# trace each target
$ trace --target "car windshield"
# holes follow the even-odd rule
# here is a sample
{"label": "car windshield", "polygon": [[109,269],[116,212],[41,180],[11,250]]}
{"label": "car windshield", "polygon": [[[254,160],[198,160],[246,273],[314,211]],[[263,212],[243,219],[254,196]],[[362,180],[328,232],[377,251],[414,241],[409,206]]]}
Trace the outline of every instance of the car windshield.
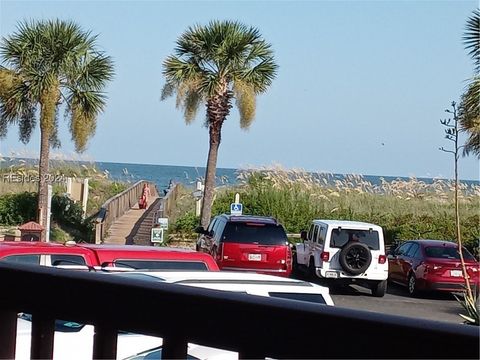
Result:
{"label": "car windshield", "polygon": [[321,294],[307,293],[296,293],[274,292],[269,292],[269,296],[274,297],[286,299],[303,301],[315,303],[320,304],[326,304],[326,302],[324,298]]}
{"label": "car windshield", "polygon": [[[55,331],[62,332],[79,332],[84,326],[84,324],[79,323],[71,321],[62,320],[56,319],[55,322]],[[32,322],[32,315],[30,314],[25,313],[21,313],[20,312],[19,317],[20,318],[27,321]]]}
{"label": "car windshield", "polygon": [[[162,348],[160,347],[156,347],[158,348],[151,349],[125,359],[123,360],[142,360],[157,359],[161,359],[162,357]],[[199,358],[187,354],[187,355],[186,359],[193,360],[199,360]]]}
{"label": "car windshield", "polygon": [[[445,259],[451,259],[460,260],[460,255],[458,250],[456,247],[436,246],[430,246],[425,248],[425,252],[426,256],[430,258]],[[465,260],[475,260],[475,258],[463,247],[463,255]]]}
{"label": "car windshield", "polygon": [[362,243],[366,245],[372,250],[380,250],[379,239],[379,235],[377,231],[370,230],[344,229],[338,228],[332,230],[330,246],[336,248],[341,248],[346,244],[351,241],[356,241]]}
{"label": "car windshield", "polygon": [[266,245],[286,245],[288,241],[284,228],[280,225],[271,224],[240,222],[231,222],[226,225],[222,240],[223,242],[230,243],[244,243]]}
{"label": "car windshield", "polygon": [[135,269],[150,270],[173,270],[180,271],[178,270],[189,271],[208,271],[208,267],[204,262],[198,261],[177,261],[155,260],[122,260],[120,259],[113,262],[115,266],[127,267]]}

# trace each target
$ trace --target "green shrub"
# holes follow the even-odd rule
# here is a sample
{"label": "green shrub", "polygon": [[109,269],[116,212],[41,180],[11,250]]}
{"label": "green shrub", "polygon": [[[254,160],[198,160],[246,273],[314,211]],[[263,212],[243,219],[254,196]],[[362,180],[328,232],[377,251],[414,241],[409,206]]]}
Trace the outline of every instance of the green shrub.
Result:
{"label": "green shrub", "polygon": [[60,228],[56,226],[52,226],[50,232],[50,241],[62,243],[64,243],[70,240],[72,240],[72,238],[67,232]]}
{"label": "green shrub", "polygon": [[6,194],[0,197],[0,225],[18,225],[36,219],[37,197],[36,193],[28,192],[21,192],[23,193],[11,194]]}
{"label": "green shrub", "polygon": [[199,217],[195,216],[196,215],[192,212],[187,212],[187,213],[180,217],[176,220],[172,227],[172,231],[178,233],[190,235],[195,235],[194,231],[197,226],[198,226],[199,222]]}

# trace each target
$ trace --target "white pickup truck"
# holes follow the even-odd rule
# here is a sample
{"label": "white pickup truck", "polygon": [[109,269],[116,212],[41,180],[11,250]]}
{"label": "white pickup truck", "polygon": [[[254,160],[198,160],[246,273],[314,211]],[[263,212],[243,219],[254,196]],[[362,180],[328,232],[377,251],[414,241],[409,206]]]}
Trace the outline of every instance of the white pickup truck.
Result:
{"label": "white pickup truck", "polygon": [[302,242],[294,245],[293,266],[294,271],[303,270],[308,272],[310,276],[345,283],[354,283],[371,289],[373,296],[383,297],[386,291],[388,274],[388,262],[386,257],[383,231],[380,226],[368,223],[351,221],[327,220],[313,220],[308,231],[302,231]]}

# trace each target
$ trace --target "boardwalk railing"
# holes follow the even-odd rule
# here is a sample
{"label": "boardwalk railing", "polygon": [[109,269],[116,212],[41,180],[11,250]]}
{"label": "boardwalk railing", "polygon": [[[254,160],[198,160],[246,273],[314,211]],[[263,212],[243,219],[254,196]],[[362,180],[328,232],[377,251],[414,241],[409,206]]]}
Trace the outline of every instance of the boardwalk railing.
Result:
{"label": "boardwalk railing", "polygon": [[157,283],[110,274],[81,272],[30,265],[2,263],[0,267],[0,277],[3,289],[0,293],[0,359],[15,359],[17,312],[32,313],[31,359],[51,359],[53,354],[55,318],[94,325],[93,359],[112,359],[116,358],[117,334],[118,330],[163,337],[162,359],[186,359],[188,342],[239,352],[240,358],[345,358],[365,359],[392,358],[479,359],[479,334],[476,326],[416,319],[289,300],[257,296],[170,284]]}
{"label": "boardwalk railing", "polygon": [[150,189],[150,196],[158,196],[156,185],[145,180],[141,180],[122,192],[111,198],[104,203],[97,215],[95,223],[95,243],[100,243],[103,241],[108,230],[115,220],[123,215],[137,203],[142,193],[144,184],[147,183]]}
{"label": "boardwalk railing", "polygon": [[177,198],[179,190],[179,184],[175,184],[166,190],[165,189],[165,193],[159,195],[165,195],[160,198],[158,208],[155,213],[153,217],[153,222],[152,227],[157,223],[158,218],[170,218],[175,210],[176,206]]}

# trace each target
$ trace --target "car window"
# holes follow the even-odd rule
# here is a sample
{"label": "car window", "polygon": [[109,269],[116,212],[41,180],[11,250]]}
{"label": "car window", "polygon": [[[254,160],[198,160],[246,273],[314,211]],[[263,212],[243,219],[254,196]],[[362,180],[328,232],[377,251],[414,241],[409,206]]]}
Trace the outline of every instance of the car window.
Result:
{"label": "car window", "polygon": [[314,242],[318,240],[317,239],[319,227],[318,225],[315,225],[313,233],[313,236],[311,240],[312,241]]}
{"label": "car window", "polygon": [[321,304],[326,304],[326,302],[324,298],[321,294],[307,293],[297,293],[275,292],[269,292],[269,296],[274,297],[286,299],[304,301],[316,303]]}
{"label": "car window", "polygon": [[210,223],[208,227],[207,231],[210,232],[212,231],[215,225],[217,218],[214,218]]}
{"label": "car window", "polygon": [[[425,248],[425,253],[427,257],[434,258],[451,259],[460,260],[460,255],[458,249],[454,247],[436,246],[430,246]],[[465,260],[475,260],[475,258],[463,247],[463,255]]]}
{"label": "car window", "polygon": [[372,250],[379,250],[380,246],[379,235],[377,231],[364,230],[352,229],[342,229],[338,228],[332,230],[330,246],[333,248],[341,248],[349,242],[353,241],[357,241],[366,245]]}
{"label": "car window", "polygon": [[61,265],[86,265],[85,259],[81,255],[61,254],[53,254],[48,256],[50,256],[50,264],[54,266]]}
{"label": "car window", "polygon": [[406,254],[410,248],[412,244],[413,243],[406,243],[402,245],[395,251],[395,255],[399,255],[402,256]]}
{"label": "car window", "polygon": [[257,223],[237,222],[228,222],[223,233],[222,241],[226,243],[252,243],[266,245],[286,245],[288,241],[285,230],[281,225]]}
{"label": "car window", "polygon": [[225,221],[218,220],[214,228],[214,236],[215,242],[218,244],[220,242],[225,226]]}
{"label": "car window", "polygon": [[0,259],[0,261],[12,262],[17,263],[34,264],[39,265],[40,263],[40,255],[34,254],[26,254],[24,255],[11,255]]}
{"label": "car window", "polygon": [[320,228],[319,235],[317,240],[319,244],[324,244],[326,236],[326,230],[327,230],[325,226],[321,226]]}
{"label": "car window", "polygon": [[414,258],[419,248],[419,245],[415,243],[412,243],[412,244],[408,250],[404,255],[412,258]]}
{"label": "car window", "polygon": [[307,240],[311,240],[312,239],[313,233],[314,225],[312,224],[309,229],[308,235],[307,236]]}
{"label": "car window", "polygon": [[200,261],[192,261],[150,260],[146,260],[118,259],[112,263],[116,266],[121,267],[127,267],[136,269],[161,270],[168,270],[201,271],[207,271],[209,270],[207,266],[204,262]]}

